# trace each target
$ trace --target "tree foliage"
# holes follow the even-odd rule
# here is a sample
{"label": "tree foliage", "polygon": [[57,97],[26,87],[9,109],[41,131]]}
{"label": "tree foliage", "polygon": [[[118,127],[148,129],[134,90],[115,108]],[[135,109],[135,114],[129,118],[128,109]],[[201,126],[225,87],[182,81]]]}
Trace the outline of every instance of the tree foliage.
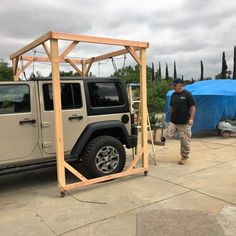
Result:
{"label": "tree foliage", "polygon": [[161,112],[165,111],[166,95],[167,92],[172,88],[166,80],[161,80],[163,81],[154,81],[156,82],[152,84],[148,83],[147,90],[147,96],[149,112]]}
{"label": "tree foliage", "polygon": [[0,78],[1,82],[3,80],[13,80],[13,74],[12,67],[9,66],[9,64],[1,59],[0,60]]}
{"label": "tree foliage", "polygon": [[[158,76],[158,79],[155,78],[157,77],[153,77],[154,66],[152,65],[151,67],[147,65],[147,95],[149,112],[162,112],[165,110],[166,94],[168,90],[172,89],[172,87],[168,84],[170,83],[172,79],[170,77],[168,80],[162,79]],[[126,83],[126,84],[133,83],[139,83],[140,74],[139,71],[139,66],[137,65],[135,66],[127,66],[121,69],[117,69],[119,70],[110,76],[115,77],[120,77],[124,79]],[[156,74],[158,75],[158,74],[158,70]]]}

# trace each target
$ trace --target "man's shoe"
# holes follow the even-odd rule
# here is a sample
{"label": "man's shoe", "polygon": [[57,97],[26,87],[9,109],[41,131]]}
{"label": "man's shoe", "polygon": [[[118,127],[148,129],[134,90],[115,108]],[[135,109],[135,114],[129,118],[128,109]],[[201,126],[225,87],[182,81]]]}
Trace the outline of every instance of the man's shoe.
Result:
{"label": "man's shoe", "polygon": [[187,163],[187,159],[183,159],[183,157],[179,162],[180,165],[185,165]]}

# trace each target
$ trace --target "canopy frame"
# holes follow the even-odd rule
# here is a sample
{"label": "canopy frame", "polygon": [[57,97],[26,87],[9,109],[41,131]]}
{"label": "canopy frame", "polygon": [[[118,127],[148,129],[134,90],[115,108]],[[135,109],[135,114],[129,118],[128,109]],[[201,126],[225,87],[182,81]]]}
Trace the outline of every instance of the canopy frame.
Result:
{"label": "canopy frame", "polygon": [[[101,182],[108,180],[143,172],[146,176],[148,169],[148,154],[147,131],[147,98],[146,94],[147,90],[146,85],[146,50],[149,46],[149,43],[145,42],[134,41],[99,37],[74,34],[50,31],[9,56],[12,61],[14,81],[18,81],[21,73],[23,73],[28,66],[35,61],[51,63],[52,73],[53,102],[54,106],[54,118],[56,153],[57,167],[57,177],[59,190],[63,195],[67,189],[68,190]],[[140,80],[141,114],[141,147],[138,153],[130,163],[126,170],[122,171],[122,172],[92,179],[88,179],[70,165],[65,161],[62,116],[61,98],[60,77],[60,63],[68,63],[82,76],[87,77],[93,63],[99,61],[126,54],[128,53],[131,55],[138,64],[140,69]],[[68,55],[80,42],[86,43],[111,45],[125,47],[122,49],[111,52],[84,60],[73,58],[69,58]],[[43,57],[34,57],[26,55],[25,54],[40,45],[43,47],[47,56]],[[66,181],[65,171],[66,169],[79,179],[79,181],[71,184],[67,184]],[[70,41],[69,45],[63,52],[59,53],[58,41]],[[136,167],[136,165],[141,158],[142,160],[141,167]],[[22,68],[19,67],[19,60],[27,63],[22,64]],[[82,69],[78,68],[77,64],[81,65]]]}

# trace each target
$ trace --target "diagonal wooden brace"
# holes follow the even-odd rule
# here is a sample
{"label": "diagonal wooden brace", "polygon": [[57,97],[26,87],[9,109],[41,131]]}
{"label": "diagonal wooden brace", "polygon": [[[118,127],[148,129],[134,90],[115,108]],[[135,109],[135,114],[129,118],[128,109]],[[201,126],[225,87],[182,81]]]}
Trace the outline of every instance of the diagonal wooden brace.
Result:
{"label": "diagonal wooden brace", "polygon": [[142,64],[140,57],[138,55],[132,47],[127,46],[125,47],[127,50],[138,64],[141,66]]}

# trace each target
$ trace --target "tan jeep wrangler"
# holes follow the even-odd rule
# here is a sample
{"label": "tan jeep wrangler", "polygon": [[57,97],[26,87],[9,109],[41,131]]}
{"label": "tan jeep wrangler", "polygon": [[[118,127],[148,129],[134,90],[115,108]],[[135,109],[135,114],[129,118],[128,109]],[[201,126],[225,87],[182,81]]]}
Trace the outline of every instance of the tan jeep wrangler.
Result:
{"label": "tan jeep wrangler", "polygon": [[[81,162],[87,173],[92,177],[97,177],[115,173],[122,171],[125,165],[126,159],[124,144],[128,149],[137,146],[137,137],[131,134],[132,124],[131,117],[125,84],[123,80],[118,78],[63,78],[61,81],[61,98],[63,122],[64,134],[64,147],[66,160]],[[56,164],[55,154],[53,100],[51,78],[45,78],[25,81],[11,82],[0,82],[0,175],[8,174],[50,166]]]}

